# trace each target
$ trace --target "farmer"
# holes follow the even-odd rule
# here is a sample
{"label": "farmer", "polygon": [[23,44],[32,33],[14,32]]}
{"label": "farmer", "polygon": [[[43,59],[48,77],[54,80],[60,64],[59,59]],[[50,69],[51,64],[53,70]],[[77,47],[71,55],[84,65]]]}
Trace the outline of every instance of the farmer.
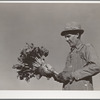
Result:
{"label": "farmer", "polygon": [[63,83],[63,90],[93,90],[93,85],[92,76],[93,76],[99,73],[100,71],[100,67],[99,60],[95,52],[95,51],[94,47],[90,44],[83,44],[81,40],[81,37],[84,31],[81,27],[81,25],[75,22],[71,22],[71,23],[66,24],[66,26],[65,30],[61,32],[61,36],[64,36],[67,43],[69,44],[70,48],[71,48],[66,60],[65,67],[63,71],[61,73],[57,74],[56,74],[54,69],[48,64],[48,69],[52,71],[53,73],[53,75],[52,75],[55,81],[57,81]]}

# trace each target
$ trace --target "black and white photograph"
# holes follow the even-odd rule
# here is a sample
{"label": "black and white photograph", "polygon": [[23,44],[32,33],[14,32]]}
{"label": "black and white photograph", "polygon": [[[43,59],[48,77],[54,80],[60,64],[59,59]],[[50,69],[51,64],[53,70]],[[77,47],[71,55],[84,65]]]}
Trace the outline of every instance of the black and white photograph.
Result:
{"label": "black and white photograph", "polygon": [[38,91],[45,90],[49,91],[53,90],[60,91],[100,91],[100,33],[100,3],[0,3],[0,90],[23,90],[25,91],[29,90]]}

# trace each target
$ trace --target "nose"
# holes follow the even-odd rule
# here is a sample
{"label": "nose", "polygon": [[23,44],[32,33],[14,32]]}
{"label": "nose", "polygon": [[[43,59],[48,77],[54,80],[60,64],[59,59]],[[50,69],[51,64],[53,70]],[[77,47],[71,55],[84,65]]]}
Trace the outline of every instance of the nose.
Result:
{"label": "nose", "polygon": [[65,38],[68,43],[69,39],[68,36],[67,38],[66,36]]}

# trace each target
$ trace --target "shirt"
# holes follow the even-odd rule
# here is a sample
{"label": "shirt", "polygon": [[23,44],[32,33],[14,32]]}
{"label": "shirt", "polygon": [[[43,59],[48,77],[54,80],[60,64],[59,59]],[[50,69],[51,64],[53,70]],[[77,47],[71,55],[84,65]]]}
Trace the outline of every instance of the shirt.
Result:
{"label": "shirt", "polygon": [[[71,50],[67,57],[65,67],[62,73],[66,72],[67,73],[67,72],[72,74],[72,75],[75,79],[76,80],[71,83],[64,83],[63,85],[63,89],[68,90],[92,90],[93,88],[92,80],[92,76],[100,72],[100,65],[99,60],[96,54],[94,47],[90,44],[83,44],[81,41],[80,44],[73,48],[71,48]],[[67,77],[66,75],[67,75],[66,73],[65,76],[63,77]]]}

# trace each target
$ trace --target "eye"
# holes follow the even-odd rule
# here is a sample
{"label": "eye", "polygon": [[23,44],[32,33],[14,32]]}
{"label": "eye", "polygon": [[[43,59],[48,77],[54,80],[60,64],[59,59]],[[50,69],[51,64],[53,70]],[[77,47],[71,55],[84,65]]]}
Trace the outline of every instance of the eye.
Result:
{"label": "eye", "polygon": [[43,60],[44,61],[45,61],[44,57]]}
{"label": "eye", "polygon": [[70,38],[70,35],[66,35],[65,38]]}

